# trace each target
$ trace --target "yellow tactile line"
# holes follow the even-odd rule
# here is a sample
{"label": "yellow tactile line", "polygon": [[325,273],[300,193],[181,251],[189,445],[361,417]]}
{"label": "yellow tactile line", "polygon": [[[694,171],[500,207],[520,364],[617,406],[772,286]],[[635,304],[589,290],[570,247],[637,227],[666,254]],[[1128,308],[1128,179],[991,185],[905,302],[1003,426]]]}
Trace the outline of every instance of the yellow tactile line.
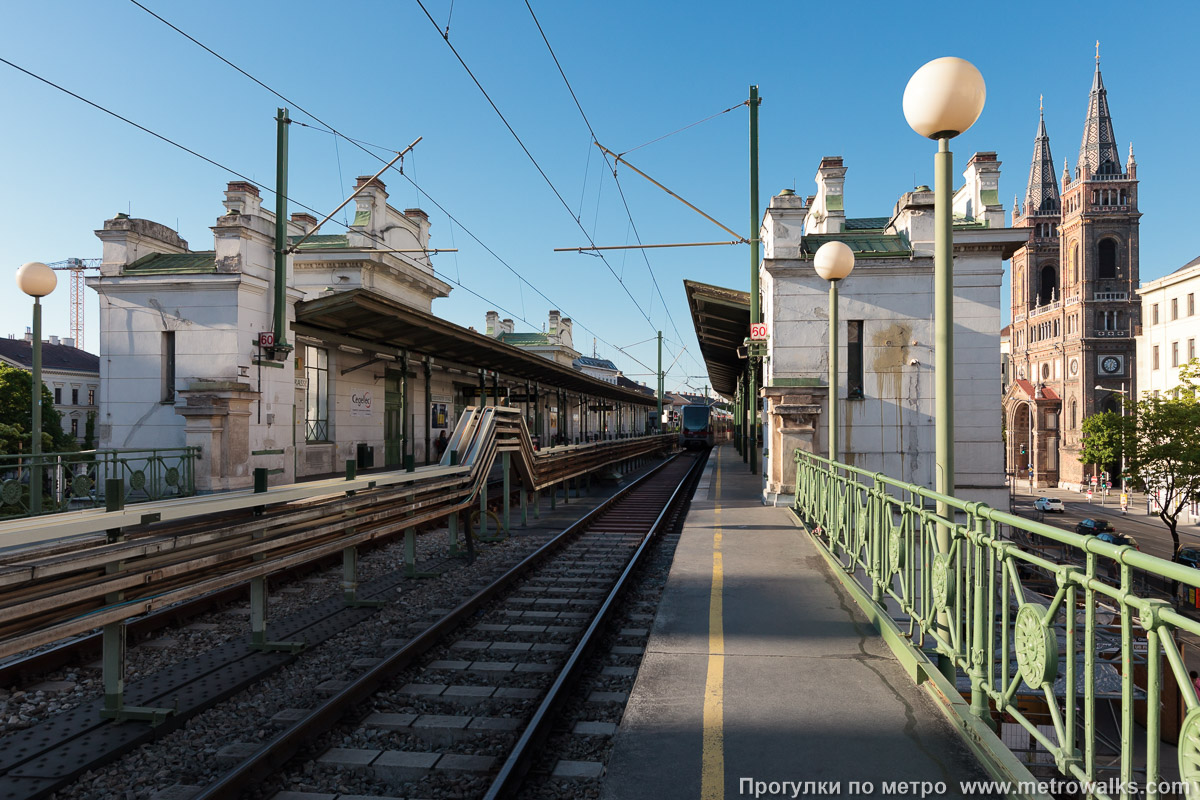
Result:
{"label": "yellow tactile line", "polygon": [[721,454],[724,448],[717,448],[717,460],[712,492],[715,503],[714,510],[713,565],[709,621],[709,653],[703,712],[701,795],[702,800],[723,800],[725,783],[724,768],[723,695],[724,663],[723,610],[723,580],[722,529],[720,523]]}

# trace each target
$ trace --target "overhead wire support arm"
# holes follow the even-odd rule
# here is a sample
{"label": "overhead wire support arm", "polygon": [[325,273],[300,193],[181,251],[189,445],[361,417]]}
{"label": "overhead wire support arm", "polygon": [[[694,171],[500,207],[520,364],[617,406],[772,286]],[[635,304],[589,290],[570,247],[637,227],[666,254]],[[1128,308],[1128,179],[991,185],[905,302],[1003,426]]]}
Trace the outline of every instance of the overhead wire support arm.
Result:
{"label": "overhead wire support arm", "polygon": [[328,221],[372,183],[377,178],[416,146],[424,137],[419,137],[386,164],[368,180],[363,182],[356,190],[315,226],[286,251],[292,253],[296,252],[300,246],[312,236]]}
{"label": "overhead wire support arm", "polygon": [[596,146],[609,155],[618,163],[623,163],[636,173],[649,181],[685,205],[737,239],[737,243],[748,243],[748,240],[742,237],[735,231],[721,223],[711,216],[692,204],[627,161],[621,154],[615,153],[596,141]]}
{"label": "overhead wire support arm", "polygon": [[582,253],[590,251],[643,249],[713,246],[747,244],[745,239],[737,241],[725,241],[678,243],[646,244],[615,246],[587,246],[554,248],[554,252],[578,252]]}

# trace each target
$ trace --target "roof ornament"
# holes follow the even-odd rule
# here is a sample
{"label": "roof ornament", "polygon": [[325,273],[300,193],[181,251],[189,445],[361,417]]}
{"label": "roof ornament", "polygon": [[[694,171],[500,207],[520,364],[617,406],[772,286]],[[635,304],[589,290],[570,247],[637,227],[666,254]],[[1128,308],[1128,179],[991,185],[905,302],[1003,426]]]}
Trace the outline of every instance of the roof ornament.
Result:
{"label": "roof ornament", "polygon": [[1098,39],[1095,44],[1096,52],[1095,59],[1096,61],[1097,69],[1099,69],[1100,57],[1100,44]]}
{"label": "roof ornament", "polygon": [[1044,95],[1039,94],[1039,113],[1042,118],[1044,118]]}

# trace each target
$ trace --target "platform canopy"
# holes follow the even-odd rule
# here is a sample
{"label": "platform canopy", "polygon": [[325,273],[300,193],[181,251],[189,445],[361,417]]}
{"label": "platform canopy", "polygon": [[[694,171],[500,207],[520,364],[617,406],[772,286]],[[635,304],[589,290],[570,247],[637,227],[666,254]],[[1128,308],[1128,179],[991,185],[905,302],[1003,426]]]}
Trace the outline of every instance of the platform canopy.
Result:
{"label": "platform canopy", "polygon": [[750,293],[686,280],[684,284],[701,353],[705,361],[711,385],[716,392],[728,398],[735,397],[738,377],[746,370],[747,360],[738,356],[738,349],[742,347],[749,334],[750,316]]}
{"label": "platform canopy", "polygon": [[531,352],[455,324],[429,313],[408,306],[366,289],[354,289],[296,304],[295,333],[334,344],[357,348],[365,354],[404,350],[432,357],[437,363],[497,371],[502,378],[528,380],[582,394],[642,406],[656,406],[654,397],[600,380]]}

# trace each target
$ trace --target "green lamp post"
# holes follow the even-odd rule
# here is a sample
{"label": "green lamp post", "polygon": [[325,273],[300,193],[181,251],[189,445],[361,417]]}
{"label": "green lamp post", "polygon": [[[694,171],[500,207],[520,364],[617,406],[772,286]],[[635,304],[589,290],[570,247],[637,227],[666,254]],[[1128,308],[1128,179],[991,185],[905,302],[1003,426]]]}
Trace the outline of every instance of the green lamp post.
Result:
{"label": "green lamp post", "polygon": [[16,282],[21,291],[34,298],[32,341],[32,381],[31,386],[32,408],[32,425],[30,489],[30,511],[34,516],[41,513],[42,466],[40,462],[42,451],[41,435],[42,430],[41,325],[41,308],[40,299],[50,294],[56,288],[57,278],[52,268],[42,262],[27,262],[17,271]]}
{"label": "green lamp post", "polygon": [[855,257],[850,247],[840,241],[830,241],[820,246],[814,255],[813,266],[818,275],[830,283],[829,294],[828,423],[828,456],[831,461],[836,461],[838,457],[837,445],[839,364],[838,357],[838,282],[849,276],[855,265]]}
{"label": "green lamp post", "polygon": [[[952,184],[953,157],[949,147],[950,139],[968,130],[981,114],[986,98],[986,85],[976,66],[960,58],[944,57],[926,63],[910,78],[903,96],[903,111],[909,125],[919,134],[939,142],[935,159],[934,347],[935,371],[935,491],[943,495],[953,495],[954,488],[953,351],[953,251]],[[941,555],[950,553],[951,531],[947,522],[937,526],[937,550]],[[946,641],[950,640],[949,613],[938,612],[937,633]],[[939,656],[940,671],[952,680],[955,671],[949,657]],[[937,514],[943,520],[952,521],[952,510],[944,503],[938,503]]]}

